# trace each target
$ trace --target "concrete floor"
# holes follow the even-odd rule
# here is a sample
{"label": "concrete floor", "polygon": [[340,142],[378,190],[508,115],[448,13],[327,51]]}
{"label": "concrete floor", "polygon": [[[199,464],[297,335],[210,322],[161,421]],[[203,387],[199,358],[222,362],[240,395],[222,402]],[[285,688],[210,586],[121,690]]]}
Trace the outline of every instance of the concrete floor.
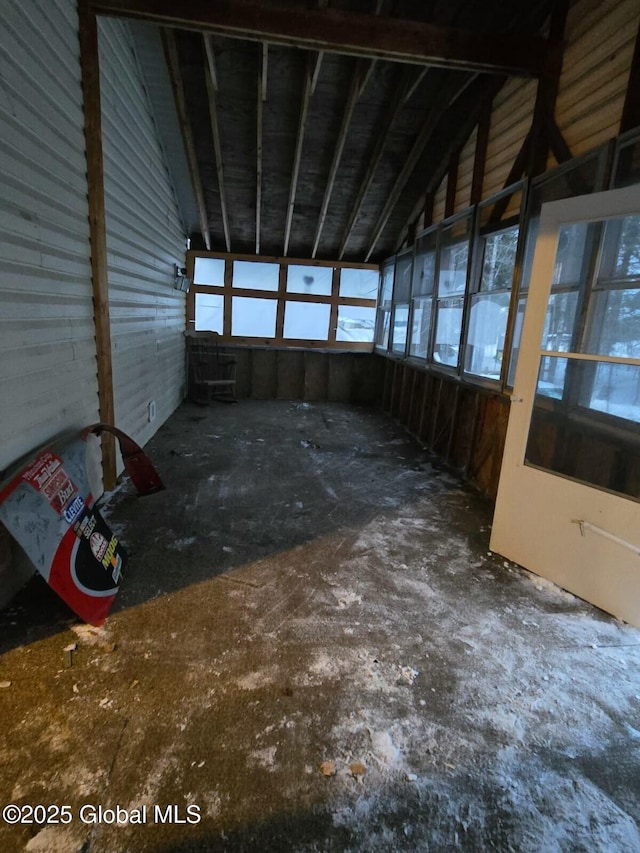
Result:
{"label": "concrete floor", "polygon": [[[81,853],[197,851],[640,851],[640,633],[487,552],[491,507],[448,474],[382,415],[341,405],[254,401],[202,408],[185,403],[146,448],[168,486],[164,493],[138,500],[125,483],[109,501],[108,515],[132,556],[115,609],[102,630],[82,626],[37,579],[0,619],[0,691],[0,802],[67,805],[72,819],[66,824],[8,826],[0,820],[0,850]],[[79,811],[84,804],[125,809],[144,824],[83,823]],[[153,806],[178,806],[176,816],[187,821],[187,805],[198,806],[201,822],[160,824]],[[65,646],[77,642],[72,667],[65,666]]]}

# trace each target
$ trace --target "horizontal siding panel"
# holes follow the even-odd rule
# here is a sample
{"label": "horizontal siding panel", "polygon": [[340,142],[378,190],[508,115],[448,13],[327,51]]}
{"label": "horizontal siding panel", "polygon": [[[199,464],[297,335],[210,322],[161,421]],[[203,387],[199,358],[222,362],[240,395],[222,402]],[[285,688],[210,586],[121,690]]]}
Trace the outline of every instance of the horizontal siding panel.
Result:
{"label": "horizontal siding panel", "polygon": [[440,221],[444,218],[446,199],[446,193],[447,177],[446,174],[436,191],[434,198],[433,213],[433,222],[436,223]]}
{"label": "horizontal siding panel", "polygon": [[501,190],[505,184],[514,161],[530,129],[532,120],[538,82],[534,80],[509,80],[495,98],[492,112],[483,185],[483,197],[486,198]]}
{"label": "horizontal siding panel", "polygon": [[0,152],[0,394],[4,404],[0,428],[0,469],[64,430],[81,427],[98,419],[98,404],[81,82],[76,4],[70,0],[50,0],[45,4],[30,0],[5,0],[0,19]]}

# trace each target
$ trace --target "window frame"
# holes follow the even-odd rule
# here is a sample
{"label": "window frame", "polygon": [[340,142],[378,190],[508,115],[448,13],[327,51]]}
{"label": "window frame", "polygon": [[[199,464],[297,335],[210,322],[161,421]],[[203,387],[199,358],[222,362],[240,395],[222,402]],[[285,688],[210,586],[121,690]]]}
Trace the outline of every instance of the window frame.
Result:
{"label": "window frame", "polygon": [[[224,281],[223,285],[191,284],[187,296],[186,334],[191,335],[208,335],[210,330],[195,330],[195,306],[196,296],[202,293],[223,296],[223,331],[219,338],[221,344],[244,346],[264,346],[285,349],[317,349],[370,352],[374,351],[376,330],[374,326],[374,338],[371,342],[337,340],[339,307],[361,307],[378,309],[378,298],[350,297],[340,295],[340,277],[342,269],[360,269],[375,271],[380,278],[380,264],[361,264],[339,261],[324,261],[301,259],[190,250],[187,254],[187,275],[193,281],[196,258],[207,258],[223,260],[225,264]],[[244,298],[263,299],[276,303],[276,321],[274,337],[263,337],[233,336],[232,331],[232,301]],[[323,304],[331,307],[327,339],[296,339],[284,337],[286,305],[294,302],[299,303]],[[318,295],[287,291],[287,275],[289,266],[332,268],[331,295]],[[278,290],[255,289],[233,286],[233,265],[236,261],[273,264],[278,267]]]}

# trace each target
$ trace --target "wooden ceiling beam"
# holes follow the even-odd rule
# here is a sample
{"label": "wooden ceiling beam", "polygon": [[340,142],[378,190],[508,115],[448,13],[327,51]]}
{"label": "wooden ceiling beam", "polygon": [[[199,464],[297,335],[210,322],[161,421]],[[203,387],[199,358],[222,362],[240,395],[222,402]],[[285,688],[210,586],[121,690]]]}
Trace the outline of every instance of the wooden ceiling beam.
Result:
{"label": "wooden ceiling beam", "polygon": [[536,77],[543,71],[547,43],[543,38],[531,35],[478,33],[416,21],[343,11],[335,8],[308,8],[307,4],[294,5],[258,0],[183,0],[178,4],[172,0],[91,0],[92,8],[99,14],[142,19],[166,26],[198,29],[231,37],[257,40],[360,56],[466,70]]}
{"label": "wooden ceiling beam", "polygon": [[226,251],[231,252],[231,246],[228,210],[225,187],[220,132],[219,127],[217,105],[217,75],[213,45],[209,34],[203,35],[206,57],[205,76],[209,107],[211,128],[213,140],[220,202]]}
{"label": "wooden ceiling beam", "polygon": [[162,39],[180,127],[184,145],[191,180],[197,205],[201,232],[206,249],[211,251],[211,239],[205,200],[197,159],[192,127],[189,121],[184,90],[175,37],[171,30],[162,29]]}
{"label": "wooden ceiling beam", "polygon": [[451,80],[441,91],[435,104],[431,107],[409,154],[406,159],[382,210],[373,231],[369,248],[365,257],[365,263],[371,257],[386,225],[407,183],[444,113],[460,96],[476,78],[474,76],[468,76],[463,80]]}
{"label": "wooden ceiling beam", "polygon": [[306,125],[313,84],[313,67],[317,60],[309,56],[307,62],[305,74],[305,80],[298,126],[296,146],[293,164],[287,213],[285,229],[283,255],[287,257],[288,253],[299,173]]}

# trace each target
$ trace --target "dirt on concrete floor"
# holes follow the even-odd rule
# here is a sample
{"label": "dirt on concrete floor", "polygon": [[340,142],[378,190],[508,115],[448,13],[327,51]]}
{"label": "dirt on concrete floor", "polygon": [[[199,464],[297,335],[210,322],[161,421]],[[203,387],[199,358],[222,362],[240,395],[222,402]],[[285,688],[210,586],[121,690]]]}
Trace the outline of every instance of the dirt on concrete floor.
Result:
{"label": "dirt on concrete floor", "polygon": [[340,405],[250,401],[233,406],[182,406],[146,448],[168,487],[164,493],[137,499],[126,480],[106,504],[108,518],[131,553],[116,607],[101,630],[83,625],[36,579],[0,617],[0,804],[18,804],[22,820],[36,804],[59,807],[31,814],[35,822],[12,825],[0,819],[0,850],[75,853],[223,851],[640,851],[640,633],[488,551],[491,508],[384,417],[373,411]]}

